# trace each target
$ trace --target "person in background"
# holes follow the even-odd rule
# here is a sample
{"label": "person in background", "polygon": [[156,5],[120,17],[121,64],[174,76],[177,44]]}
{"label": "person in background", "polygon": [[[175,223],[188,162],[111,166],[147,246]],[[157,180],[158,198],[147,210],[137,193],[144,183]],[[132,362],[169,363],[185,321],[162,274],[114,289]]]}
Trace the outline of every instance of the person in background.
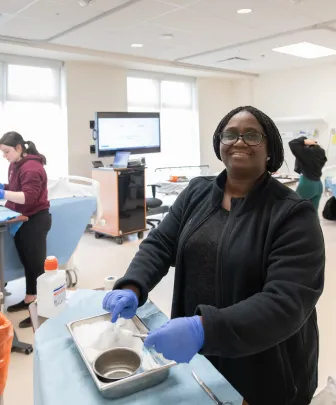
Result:
{"label": "person in background", "polygon": [[[37,277],[44,273],[44,263],[46,256],[46,245],[47,235],[51,227],[51,216],[49,212],[49,205],[47,186],[47,176],[44,166],[46,163],[46,158],[38,152],[33,142],[25,142],[20,134],[16,132],[7,132],[0,140],[0,148],[4,156],[10,163],[8,176],[9,180],[8,184],[0,185],[0,199],[7,200],[6,207],[23,215],[28,217],[28,221],[23,223],[16,233],[14,238],[17,251],[25,272],[26,282],[26,295],[24,300],[7,308],[7,312],[15,312],[28,309],[30,303],[36,299]],[[23,328],[31,326],[31,321],[29,317],[20,322],[19,326]]]}
{"label": "person in background", "polygon": [[306,405],[310,403],[317,386],[318,350],[318,332],[315,306],[322,293],[324,282],[325,254],[323,236],[314,207],[271,176],[283,164],[284,154],[280,133],[272,120],[262,112],[251,106],[237,108],[225,116],[219,124],[212,139],[216,156],[222,161],[226,168],[218,177],[212,179],[201,177],[193,179],[185,190],[181,193],[160,225],[149,233],[125,274],[103,300],[103,308],[112,313],[112,323],[119,317],[132,318],[137,308],[146,302],[149,293],[169,271],[170,266],[176,266],[171,320],[160,328],[150,332],[144,343],[178,363],[189,362],[197,352],[204,354],[250,405]]}
{"label": "person in background", "polygon": [[296,159],[294,171],[301,175],[296,192],[303,198],[310,200],[316,209],[318,210],[323,190],[323,186],[321,181],[322,171],[327,159],[324,149],[318,145],[315,140],[308,139],[305,137],[299,137],[289,142],[289,146]]}

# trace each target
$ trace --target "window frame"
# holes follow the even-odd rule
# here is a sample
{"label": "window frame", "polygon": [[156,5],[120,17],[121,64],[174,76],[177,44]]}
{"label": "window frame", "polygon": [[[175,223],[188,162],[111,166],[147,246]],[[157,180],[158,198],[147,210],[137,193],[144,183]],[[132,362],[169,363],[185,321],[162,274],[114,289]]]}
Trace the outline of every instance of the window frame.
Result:
{"label": "window frame", "polygon": [[[153,80],[158,82],[158,102],[156,106],[145,103],[136,103],[138,104],[131,103],[127,100],[128,111],[132,108],[140,108],[142,107],[155,108],[159,111],[162,109],[170,109],[197,110],[196,83],[196,79],[195,77],[161,73],[157,72],[149,72],[134,70],[129,70],[126,78],[135,78]],[[187,106],[176,105],[169,103],[163,102],[162,97],[162,83],[163,81],[182,82],[180,83],[190,84],[190,97],[191,103]]]}
{"label": "window frame", "polygon": [[[48,60],[30,57],[23,57],[5,54],[0,53],[0,103],[3,104],[7,101],[37,102],[41,102],[61,104],[61,90],[63,62],[55,60]],[[14,65],[41,68],[50,68],[53,72],[55,83],[55,94],[50,97],[34,97],[22,95],[20,96],[13,96],[8,93],[8,65]]]}
{"label": "window frame", "polygon": [[[61,140],[67,145],[67,135],[65,100],[66,101],[64,85],[64,63],[56,60],[47,60],[29,57],[22,57],[0,53],[0,116],[6,113],[6,106],[10,107],[11,103],[22,104],[27,103],[34,104],[40,103],[46,105],[55,105],[60,111],[64,120],[60,124],[64,130],[66,138]],[[43,97],[25,96],[24,94],[17,96],[8,95],[8,65],[17,65],[30,67],[47,68],[52,69],[54,75],[54,93],[47,97]],[[2,177],[2,181],[7,181],[7,170],[6,162],[1,160],[0,163],[0,176]],[[68,175],[68,150],[64,156],[64,175]],[[45,167],[48,173],[55,173],[55,161]],[[4,123],[9,116],[4,115]],[[2,128],[2,129],[6,128],[6,123]]]}
{"label": "window frame", "polygon": [[[199,137],[198,114],[198,103],[196,85],[196,77],[189,77],[148,72],[130,70],[127,75],[127,79],[132,78],[147,79],[157,81],[159,89],[158,99],[156,104],[140,103],[134,104],[127,99],[127,110],[131,112],[142,111],[150,111],[164,113],[171,111],[188,112],[193,116],[191,130],[198,139],[197,151],[193,157],[195,161],[194,165],[200,164],[200,148]],[[170,103],[164,103],[162,99],[162,81],[180,82],[190,84],[190,105],[177,105]],[[163,146],[167,140],[162,136],[163,128],[161,127],[161,155],[163,159],[166,159],[167,155],[167,149]],[[148,158],[148,162],[156,160],[156,154],[151,154]],[[155,164],[149,163],[148,166],[151,169],[158,167],[156,163]],[[166,166],[168,164],[163,161],[160,167]],[[173,164],[169,164],[168,166],[175,165]]]}
{"label": "window frame", "polygon": [[[133,108],[144,108],[155,109],[155,111],[160,111],[161,107],[160,101],[161,99],[161,82],[159,82],[154,79],[147,77],[138,77],[130,76],[128,75],[126,81],[127,79],[127,99],[128,111],[130,107]],[[128,91],[129,79],[141,79],[154,81],[157,93],[157,99],[155,104],[150,102],[142,102],[138,103],[138,102],[135,103],[129,100],[128,95]]]}

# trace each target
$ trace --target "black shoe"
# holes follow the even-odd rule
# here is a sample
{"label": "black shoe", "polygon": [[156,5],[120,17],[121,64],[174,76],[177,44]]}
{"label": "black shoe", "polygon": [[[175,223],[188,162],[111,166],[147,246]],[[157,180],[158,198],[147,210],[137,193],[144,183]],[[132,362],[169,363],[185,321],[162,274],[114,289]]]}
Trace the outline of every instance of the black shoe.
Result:
{"label": "black shoe", "polygon": [[19,328],[27,328],[32,327],[32,325],[31,318],[29,317],[25,319],[19,323]]}
{"label": "black shoe", "polygon": [[30,304],[25,303],[24,300],[17,304],[10,306],[7,308],[7,312],[11,312],[10,313],[14,312],[18,312],[22,310],[26,310],[28,309]]}

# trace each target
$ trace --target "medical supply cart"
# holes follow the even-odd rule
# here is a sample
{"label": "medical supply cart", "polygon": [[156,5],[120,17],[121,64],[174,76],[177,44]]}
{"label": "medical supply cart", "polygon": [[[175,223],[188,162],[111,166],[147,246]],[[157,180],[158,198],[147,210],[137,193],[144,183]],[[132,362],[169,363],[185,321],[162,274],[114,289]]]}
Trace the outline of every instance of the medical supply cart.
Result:
{"label": "medical supply cart", "polygon": [[114,237],[118,244],[124,243],[124,236],[130,234],[137,234],[141,240],[143,236],[143,233],[146,229],[146,206],[145,167],[138,167],[123,169],[117,169],[109,167],[101,167],[92,170],[92,178],[100,183],[100,194],[102,214],[102,220],[92,228],[97,238],[105,235]]}

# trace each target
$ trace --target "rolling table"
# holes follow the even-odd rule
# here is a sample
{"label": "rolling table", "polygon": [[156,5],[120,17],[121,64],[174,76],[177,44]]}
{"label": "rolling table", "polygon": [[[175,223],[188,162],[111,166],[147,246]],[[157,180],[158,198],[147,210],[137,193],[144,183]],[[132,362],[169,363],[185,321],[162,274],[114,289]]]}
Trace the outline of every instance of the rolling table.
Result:
{"label": "rolling table", "polygon": [[[2,308],[4,304],[4,296],[5,298],[4,290],[4,286],[5,282],[4,278],[5,270],[5,262],[4,264],[5,251],[4,240],[5,232],[8,232],[9,225],[27,221],[29,219],[24,216],[18,216],[16,218],[0,222],[0,293],[2,293],[2,298],[0,303]],[[16,351],[23,352],[26,354],[32,353],[33,349],[32,345],[24,343],[19,340],[14,329],[14,336],[12,346],[12,351]]]}

